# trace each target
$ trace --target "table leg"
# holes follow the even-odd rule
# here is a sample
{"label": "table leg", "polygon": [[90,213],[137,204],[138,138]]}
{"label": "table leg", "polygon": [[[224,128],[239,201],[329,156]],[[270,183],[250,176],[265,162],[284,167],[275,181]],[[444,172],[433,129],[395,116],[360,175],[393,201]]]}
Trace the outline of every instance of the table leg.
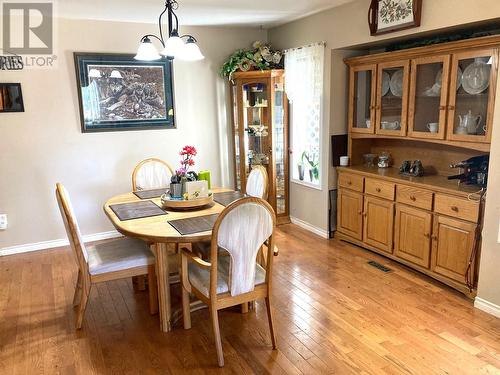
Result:
{"label": "table leg", "polygon": [[158,289],[159,306],[160,328],[162,332],[169,332],[171,329],[171,316],[172,318],[169,276],[168,249],[168,245],[164,243],[158,243],[154,245],[156,261],[156,270]]}

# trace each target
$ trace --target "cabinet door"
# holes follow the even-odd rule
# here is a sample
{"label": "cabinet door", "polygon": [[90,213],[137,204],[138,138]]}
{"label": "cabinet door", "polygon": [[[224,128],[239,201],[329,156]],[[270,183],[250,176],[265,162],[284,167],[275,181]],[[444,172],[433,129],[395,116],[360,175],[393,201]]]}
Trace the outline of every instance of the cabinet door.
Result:
{"label": "cabinet door", "polygon": [[364,212],[364,227],[363,240],[364,242],[388,253],[392,253],[393,235],[394,209],[394,203],[390,201],[385,200],[372,197],[365,197]]}
{"label": "cabinet door", "polygon": [[432,214],[425,211],[398,204],[396,207],[395,240],[394,254],[403,259],[424,267],[429,268],[431,242],[432,220]]}
{"label": "cabinet door", "polygon": [[405,136],[407,128],[408,92],[409,88],[409,60],[401,61],[382,63],[378,65],[377,82],[376,122],[376,133],[384,135]]}
{"label": "cabinet door", "polygon": [[431,269],[435,272],[457,281],[465,284],[465,279],[469,260],[474,246],[476,225],[443,216],[436,216],[434,222],[432,254],[432,262]]}
{"label": "cabinet door", "polygon": [[361,241],[362,239],[363,231],[362,233],[363,223],[362,217],[363,203],[363,195],[349,190],[339,189],[338,194],[337,221],[337,227],[338,231]]}
{"label": "cabinet door", "polygon": [[408,123],[408,130],[409,136],[419,138],[444,139],[445,135],[446,119],[446,109],[448,94],[450,55],[444,56],[427,57],[412,60],[411,65],[411,72]]}
{"label": "cabinet door", "polygon": [[376,65],[364,65],[360,66],[351,67],[350,71],[349,94],[349,128],[351,132],[360,133],[368,133],[373,134],[375,126],[375,107],[376,85]]}
{"label": "cabinet door", "polygon": [[498,66],[498,51],[494,49],[487,49],[460,53],[453,55],[451,73],[449,109],[448,114],[448,125],[447,136],[451,140],[490,143],[491,137]]}

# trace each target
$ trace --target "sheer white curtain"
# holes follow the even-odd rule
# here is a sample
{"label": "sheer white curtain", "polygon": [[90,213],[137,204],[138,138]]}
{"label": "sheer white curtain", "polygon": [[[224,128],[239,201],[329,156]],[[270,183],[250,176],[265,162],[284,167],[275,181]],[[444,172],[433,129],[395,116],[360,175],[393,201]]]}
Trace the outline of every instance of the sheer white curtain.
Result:
{"label": "sheer white curtain", "polygon": [[[300,180],[320,187],[321,176],[319,172],[321,168],[320,164],[321,156],[321,123],[325,43],[318,43],[312,45],[286,51],[285,58],[285,89],[291,104],[291,113],[292,125],[291,129],[292,145],[292,180]],[[300,172],[301,168],[303,172],[303,177]]]}

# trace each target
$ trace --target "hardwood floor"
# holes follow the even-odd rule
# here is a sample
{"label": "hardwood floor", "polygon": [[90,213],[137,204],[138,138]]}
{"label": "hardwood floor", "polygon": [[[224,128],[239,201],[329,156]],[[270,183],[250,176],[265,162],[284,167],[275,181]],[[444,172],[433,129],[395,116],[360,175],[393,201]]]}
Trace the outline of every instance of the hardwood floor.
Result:
{"label": "hardwood floor", "polygon": [[[279,227],[277,237],[280,254],[275,260],[273,290],[278,349],[272,352],[264,301],[257,301],[256,310],[242,316],[236,309],[219,313],[226,367],[218,369],[208,309],[192,313],[193,328],[188,331],[182,329],[182,318],[171,333],[162,334],[159,330],[158,316],[149,315],[148,292],[134,292],[130,280],[107,282],[94,287],[81,331],[75,333],[74,324],[75,314],[71,306],[77,270],[70,248],[63,248],[0,258],[0,374],[105,374],[252,373],[261,374],[276,373],[299,374],[331,373],[338,374],[500,374],[500,320],[473,308],[470,300],[439,283],[375,254],[335,240],[324,240],[293,225]],[[391,273],[386,274],[366,264],[370,260],[375,260],[393,269]]]}

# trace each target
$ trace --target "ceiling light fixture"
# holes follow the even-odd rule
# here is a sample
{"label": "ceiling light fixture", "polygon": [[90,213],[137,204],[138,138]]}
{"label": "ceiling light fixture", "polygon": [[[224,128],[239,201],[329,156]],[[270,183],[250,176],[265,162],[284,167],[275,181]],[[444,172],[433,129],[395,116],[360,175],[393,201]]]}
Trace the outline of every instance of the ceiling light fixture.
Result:
{"label": "ceiling light fixture", "polygon": [[[175,0],[166,0],[164,9],[160,15],[158,20],[159,30],[159,36],[149,34],[142,37],[140,43],[135,60],[151,61],[158,60],[164,56],[171,60],[176,58],[187,61],[195,61],[205,59],[198,46],[196,38],[191,35],[183,35],[179,36],[179,21],[177,16],[174,11],[178,9],[178,2]],[[165,40],[163,36],[162,19],[166,12],[167,14],[168,38]],[[151,38],[157,39],[161,44],[163,48],[160,54],[152,42]]]}

